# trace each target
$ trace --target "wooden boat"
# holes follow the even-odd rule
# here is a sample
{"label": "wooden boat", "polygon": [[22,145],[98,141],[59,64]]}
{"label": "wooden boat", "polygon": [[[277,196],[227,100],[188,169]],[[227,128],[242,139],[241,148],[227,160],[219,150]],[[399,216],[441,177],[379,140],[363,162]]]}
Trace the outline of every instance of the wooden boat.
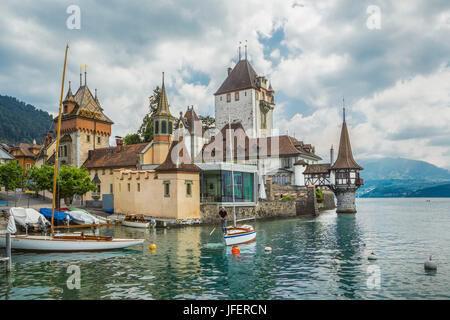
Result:
{"label": "wooden boat", "polygon": [[[53,181],[53,192],[52,207],[50,217],[50,236],[11,235],[11,248],[18,250],[38,251],[45,252],[64,252],[87,251],[100,251],[120,249],[144,243],[144,239],[115,239],[110,237],[87,235],[80,233],[54,234],[54,223],[58,218],[58,214],[62,220],[70,218],[70,214],[61,212],[55,210],[56,206],[56,195],[58,170],[58,152],[55,152],[55,159]],[[60,133],[61,127],[62,105],[68,48],[68,44],[66,47],[60,99],[56,143],[56,150],[59,150]],[[0,247],[6,247],[6,238],[5,234],[0,234]],[[15,223],[12,227],[8,226],[9,233],[15,233]],[[42,214],[49,214],[50,209],[40,209]]]}
{"label": "wooden boat", "polygon": [[127,215],[123,221],[122,219],[122,225],[130,227],[141,228],[148,228],[150,224],[149,222],[145,221],[144,217],[143,216]]}
{"label": "wooden boat", "polygon": [[[233,214],[233,226],[227,227],[227,233],[223,235],[226,246],[248,243],[254,241],[256,237],[256,231],[254,226],[248,225],[236,225],[235,198],[234,174],[233,165],[233,160],[231,163],[231,178]],[[234,159],[233,152],[233,147],[231,144],[232,139],[231,134],[231,119],[229,113],[229,126],[230,140],[231,159]],[[242,220],[247,220],[246,218]]]}
{"label": "wooden boat", "polygon": [[[22,250],[40,252],[69,252],[92,251],[103,251],[120,249],[144,243],[144,239],[116,239],[111,237],[88,235],[80,232],[78,233],[72,233],[56,234],[52,236],[24,235],[11,235],[11,248],[17,250]],[[5,234],[0,234],[0,247],[5,247]]]}
{"label": "wooden boat", "polygon": [[231,226],[227,228],[227,232],[225,236],[224,234],[224,239],[227,246],[228,246],[247,243],[254,241],[256,237],[256,231],[254,227],[250,225],[237,225],[235,226]]}

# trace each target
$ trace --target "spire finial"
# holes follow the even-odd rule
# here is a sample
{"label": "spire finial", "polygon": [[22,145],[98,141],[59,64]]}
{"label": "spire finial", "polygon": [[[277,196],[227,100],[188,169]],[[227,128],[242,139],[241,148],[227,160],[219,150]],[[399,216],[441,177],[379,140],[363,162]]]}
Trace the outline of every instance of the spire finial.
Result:
{"label": "spire finial", "polygon": [[85,75],[85,86],[87,86],[87,65],[85,65],[85,73],[84,71]]}
{"label": "spire finial", "polygon": [[80,88],[82,85],[82,71],[83,67],[81,65],[80,67]]}
{"label": "spire finial", "polygon": [[164,72],[162,72],[162,86],[164,86]]}
{"label": "spire finial", "polygon": [[239,43],[239,62],[241,59],[241,40]]}
{"label": "spire finial", "polygon": [[68,88],[70,92],[71,90],[71,81],[69,79],[69,88]]}
{"label": "spire finial", "polygon": [[245,40],[245,60],[247,60],[247,40]]}
{"label": "spire finial", "polygon": [[343,123],[345,123],[346,122],[345,117],[345,100],[343,96]]}
{"label": "spire finial", "polygon": [[97,88],[95,88],[95,100],[98,100],[97,92]]}

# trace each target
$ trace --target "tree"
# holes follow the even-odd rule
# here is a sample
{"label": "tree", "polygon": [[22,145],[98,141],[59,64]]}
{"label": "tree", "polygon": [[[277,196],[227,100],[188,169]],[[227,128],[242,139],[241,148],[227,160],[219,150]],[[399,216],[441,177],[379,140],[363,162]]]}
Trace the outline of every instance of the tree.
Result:
{"label": "tree", "polygon": [[[215,127],[215,118],[210,116],[199,116],[200,121],[201,120],[205,130],[206,131],[210,129]],[[219,130],[222,128],[218,128]]]}
{"label": "tree", "polygon": [[142,142],[141,138],[140,138],[139,134],[135,133],[136,134],[127,134],[124,138],[124,144],[126,145],[137,144]]}
{"label": "tree", "polygon": [[137,133],[138,133],[141,138],[143,142],[149,142],[153,140],[153,134],[154,130],[153,125],[153,116],[157,109],[161,94],[161,90],[158,85],[153,91],[153,95],[149,97],[149,112],[145,116],[141,125]]}
{"label": "tree", "polygon": [[53,184],[54,166],[44,165],[40,168],[33,166],[29,173],[28,177],[31,181],[36,192],[43,191],[43,195],[45,198],[45,190],[53,190]]}
{"label": "tree", "polygon": [[5,187],[5,189],[7,194],[7,198],[6,202],[8,207],[9,203],[8,196],[9,196],[8,191],[23,187],[25,182],[24,180],[25,176],[23,168],[19,164],[17,160],[15,161],[10,161],[5,164],[0,164],[0,184]]}
{"label": "tree", "polygon": [[[96,190],[96,186],[92,183],[87,169],[67,166],[68,165],[63,165],[60,169],[57,181],[57,202],[59,208],[59,199],[64,198],[69,198],[72,202],[74,194],[81,196],[88,192]],[[54,167],[45,165],[40,168],[33,168],[29,177],[37,189],[38,190],[48,190],[53,192],[53,187]]]}
{"label": "tree", "polygon": [[60,170],[58,181],[58,190],[59,198],[70,199],[71,203],[75,194],[81,196],[85,194],[90,191],[96,191],[96,186],[92,182],[89,175],[87,169],[83,168],[72,167],[63,165]]}

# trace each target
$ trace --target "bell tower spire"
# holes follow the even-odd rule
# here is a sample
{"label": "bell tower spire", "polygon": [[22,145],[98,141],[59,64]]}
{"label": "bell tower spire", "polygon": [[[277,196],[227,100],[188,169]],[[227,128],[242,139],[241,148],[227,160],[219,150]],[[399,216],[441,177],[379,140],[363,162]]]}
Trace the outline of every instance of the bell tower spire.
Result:
{"label": "bell tower spire", "polygon": [[162,74],[162,84],[159,96],[158,106],[153,118],[154,138],[154,142],[163,141],[169,142],[171,140],[171,136],[173,132],[173,125],[175,118],[171,115],[166,92],[164,72]]}

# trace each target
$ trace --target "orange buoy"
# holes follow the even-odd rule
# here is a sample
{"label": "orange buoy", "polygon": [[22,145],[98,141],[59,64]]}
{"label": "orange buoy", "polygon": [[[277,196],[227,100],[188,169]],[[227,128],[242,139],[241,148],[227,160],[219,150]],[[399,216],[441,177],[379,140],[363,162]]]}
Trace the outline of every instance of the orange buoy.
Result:
{"label": "orange buoy", "polygon": [[240,252],[240,248],[237,246],[233,246],[231,250],[232,253],[235,254],[239,254]]}
{"label": "orange buoy", "polygon": [[150,244],[149,249],[151,250],[155,250],[156,249],[156,245],[154,244]]}

